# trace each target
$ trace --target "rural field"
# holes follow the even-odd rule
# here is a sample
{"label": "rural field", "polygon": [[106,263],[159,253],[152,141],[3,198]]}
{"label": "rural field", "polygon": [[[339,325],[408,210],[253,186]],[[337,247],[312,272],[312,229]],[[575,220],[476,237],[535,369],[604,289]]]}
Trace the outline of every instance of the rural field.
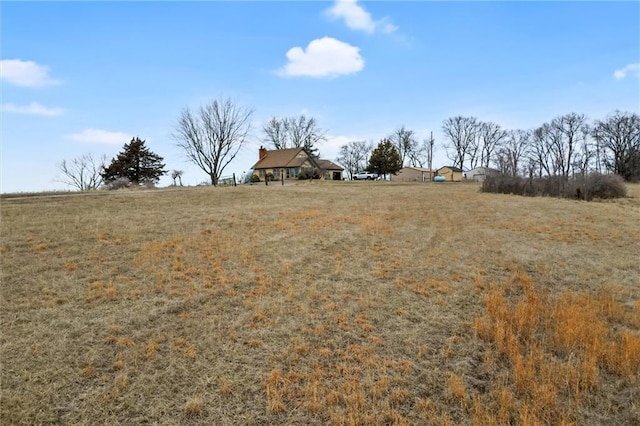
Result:
{"label": "rural field", "polygon": [[1,200],[1,424],[194,424],[237,425],[316,424],[345,425],[640,424],[640,185],[628,185],[628,197],[601,203],[480,193],[476,184],[397,184],[386,182],[306,182],[292,185],[213,187],[103,192],[95,195]]}

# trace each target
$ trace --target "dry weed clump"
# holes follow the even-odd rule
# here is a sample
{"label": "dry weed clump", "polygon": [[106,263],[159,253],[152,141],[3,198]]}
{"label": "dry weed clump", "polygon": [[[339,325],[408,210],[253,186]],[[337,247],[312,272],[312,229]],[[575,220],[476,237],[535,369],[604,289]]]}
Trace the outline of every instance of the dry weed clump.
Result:
{"label": "dry weed clump", "polygon": [[195,397],[188,400],[184,406],[184,412],[187,417],[191,418],[200,416],[203,413],[204,405],[203,399],[199,397]]}
{"label": "dry weed clump", "polygon": [[[637,386],[640,375],[640,338],[637,322],[638,311],[619,304],[604,290],[595,296],[586,293],[564,292],[554,297],[545,291],[537,289],[528,275],[520,272],[503,287],[494,287],[486,298],[486,315],[475,319],[474,329],[479,337],[490,344],[488,348],[489,359],[496,358],[510,369],[504,387],[494,385],[491,393],[499,396],[499,404],[494,404],[490,415],[476,403],[476,415],[485,421],[490,418],[494,422],[508,419],[518,419],[526,424],[541,422],[545,423],[574,422],[578,419],[581,407],[600,386],[604,375],[613,374],[626,383]],[[505,287],[518,296],[509,298],[505,293]]]}

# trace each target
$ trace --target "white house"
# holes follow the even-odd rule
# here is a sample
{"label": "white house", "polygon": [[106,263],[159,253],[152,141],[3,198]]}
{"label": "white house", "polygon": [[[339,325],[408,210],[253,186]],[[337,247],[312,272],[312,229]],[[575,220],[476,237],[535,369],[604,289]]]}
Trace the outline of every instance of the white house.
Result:
{"label": "white house", "polygon": [[500,172],[499,170],[486,167],[477,167],[468,171],[464,172],[465,178],[467,180],[472,180],[481,182],[484,181],[486,176],[494,174],[499,174]]}

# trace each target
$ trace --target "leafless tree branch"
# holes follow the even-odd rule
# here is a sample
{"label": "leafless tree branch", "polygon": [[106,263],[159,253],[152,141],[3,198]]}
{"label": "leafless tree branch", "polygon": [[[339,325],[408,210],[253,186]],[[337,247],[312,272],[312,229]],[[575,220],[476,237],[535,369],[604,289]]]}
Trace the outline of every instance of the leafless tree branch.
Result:
{"label": "leafless tree branch", "polygon": [[246,142],[247,135],[250,129],[250,121],[253,111],[239,106],[229,99],[215,100],[209,104],[201,106],[195,113],[188,109],[184,109],[179,118],[173,137],[179,147],[183,149],[187,157],[210,177],[211,184],[216,186],[224,169],[237,155]]}
{"label": "leafless tree branch", "polygon": [[64,160],[59,164],[59,169],[62,173],[62,177],[58,179],[60,182],[75,188],[81,191],[88,190],[94,190],[99,188],[103,181],[101,174],[106,164],[106,155],[96,158],[91,154],[85,154],[69,161]]}

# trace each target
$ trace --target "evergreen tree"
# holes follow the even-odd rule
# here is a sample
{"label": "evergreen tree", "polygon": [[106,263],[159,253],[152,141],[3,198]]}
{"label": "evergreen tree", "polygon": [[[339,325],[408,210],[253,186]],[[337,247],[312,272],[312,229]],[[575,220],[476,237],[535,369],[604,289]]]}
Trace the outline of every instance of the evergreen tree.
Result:
{"label": "evergreen tree", "polygon": [[389,139],[383,139],[373,151],[369,160],[367,171],[377,173],[379,176],[383,176],[387,174],[396,174],[402,167],[402,160],[396,148]]}
{"label": "evergreen tree", "polygon": [[162,163],[163,158],[152,152],[144,145],[145,141],[135,137],[129,143],[124,145],[122,152],[115,158],[111,162],[109,166],[105,167],[102,176],[105,183],[109,183],[121,178],[127,178],[132,184],[139,185],[143,185],[149,183],[157,183],[160,177],[168,172],[164,171],[165,164]]}

